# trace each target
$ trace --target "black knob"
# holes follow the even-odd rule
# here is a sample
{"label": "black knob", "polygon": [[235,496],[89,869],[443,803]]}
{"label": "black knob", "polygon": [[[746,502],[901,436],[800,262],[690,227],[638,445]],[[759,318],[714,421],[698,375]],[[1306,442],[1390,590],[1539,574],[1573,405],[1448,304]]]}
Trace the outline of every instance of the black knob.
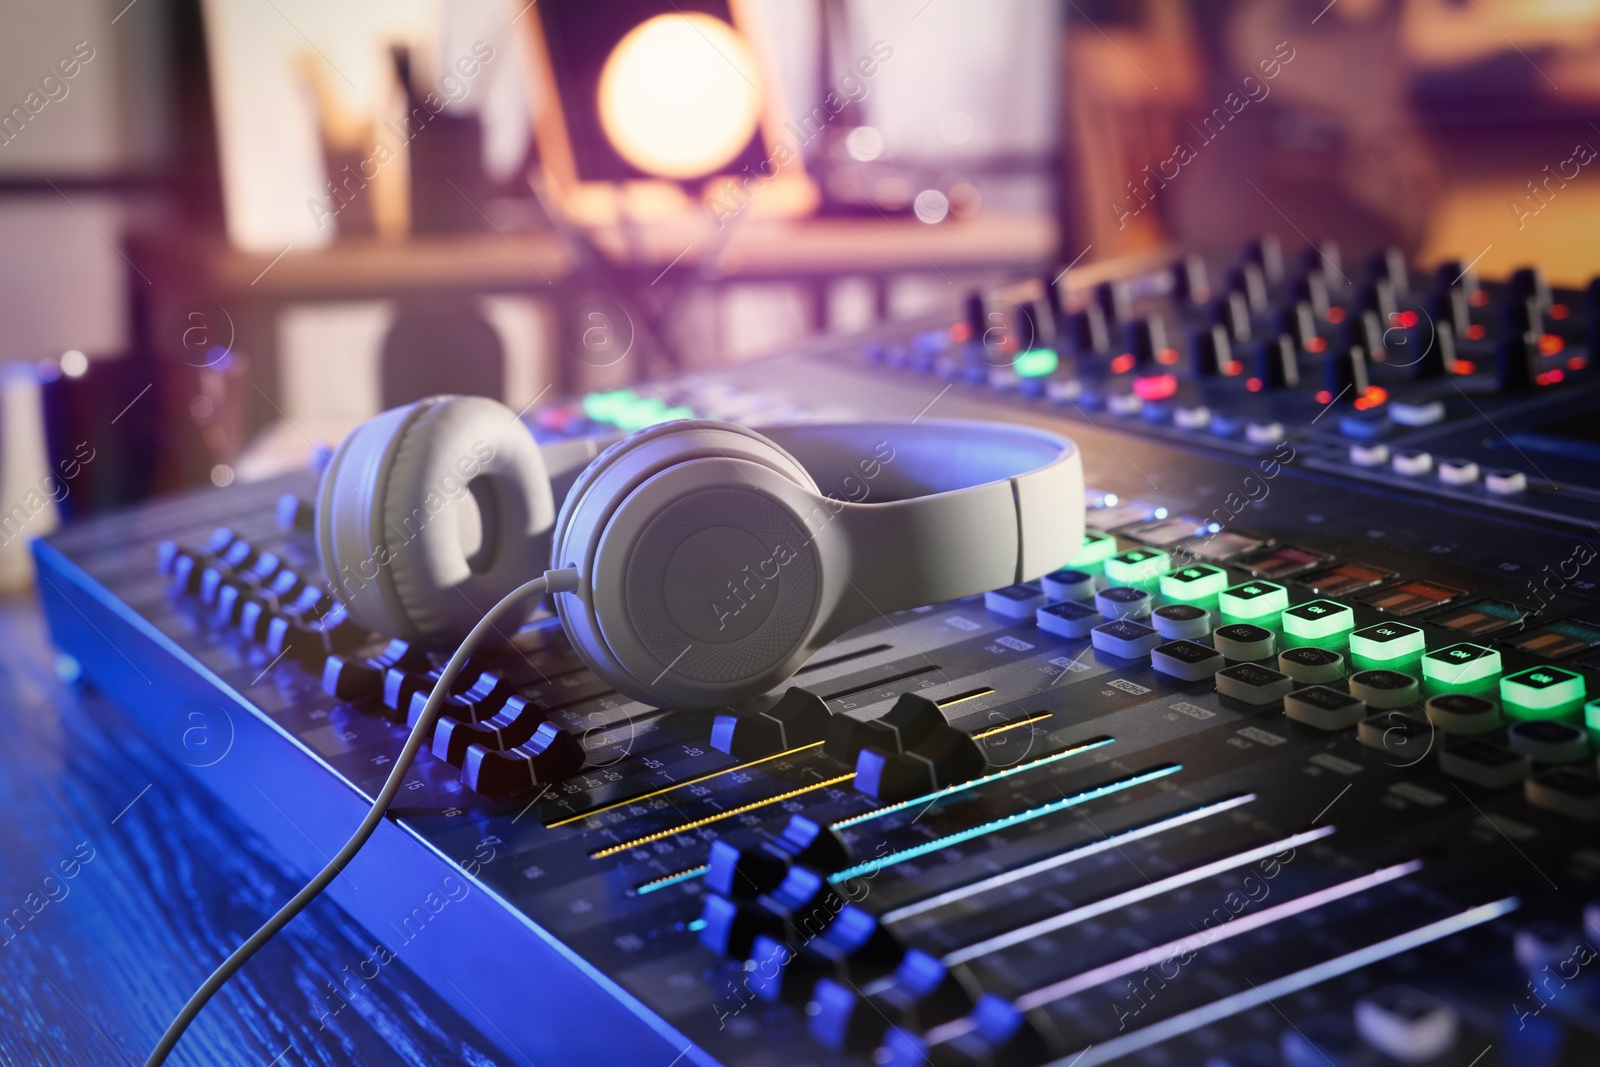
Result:
{"label": "black knob", "polygon": [[1134,355],[1135,366],[1143,366],[1155,362],[1159,353],[1169,347],[1163,321],[1159,316],[1144,316],[1136,320],[1123,324],[1123,351]]}
{"label": "black knob", "polygon": [[1198,327],[1191,330],[1189,340],[1190,372],[1193,377],[1199,379],[1215,377],[1222,373],[1222,369],[1233,360],[1231,344],[1227,329],[1215,324],[1210,326]]}
{"label": "black knob", "polygon": [[1368,384],[1366,352],[1360,345],[1352,345],[1343,350],[1330,352],[1323,357],[1324,389],[1335,399],[1347,394],[1353,398],[1365,394]]}
{"label": "black knob", "polygon": [[1059,281],[1065,275],[1064,271],[1055,275],[1048,274],[1041,276],[1042,300],[1042,311],[1049,320],[1051,328],[1058,333],[1061,331],[1064,312]]}
{"label": "black knob", "polygon": [[1360,310],[1376,312],[1382,322],[1387,326],[1391,316],[1398,312],[1397,290],[1389,280],[1380,278],[1365,283],[1360,289],[1357,305]]}
{"label": "black knob", "polygon": [[1312,312],[1318,321],[1327,321],[1331,304],[1327,277],[1322,271],[1313,269],[1306,272],[1297,279],[1292,287],[1292,297],[1297,302],[1305,302],[1310,304]]}
{"label": "black knob", "polygon": [[1445,285],[1435,288],[1429,295],[1424,305],[1424,309],[1429,319],[1435,324],[1448,323],[1457,335],[1464,334],[1470,325],[1470,308],[1466,290]]}
{"label": "black knob", "polygon": [[1231,342],[1240,343],[1248,341],[1251,336],[1250,310],[1245,296],[1238,292],[1230,292],[1218,297],[1208,304],[1210,321],[1227,329]]}
{"label": "black knob", "polygon": [[1374,360],[1381,362],[1385,357],[1384,353],[1387,331],[1384,320],[1379,317],[1378,313],[1369,310],[1361,313],[1355,321],[1352,333],[1352,343],[1359,346]]}
{"label": "black knob", "polygon": [[973,342],[981,344],[985,333],[989,326],[986,301],[981,291],[973,290],[966,296],[963,306],[963,317],[970,331],[969,336]]}
{"label": "black knob", "polygon": [[1367,266],[1367,278],[1369,282],[1383,280],[1388,282],[1396,296],[1404,297],[1409,290],[1408,272],[1404,252],[1397,247],[1392,246],[1384,250],[1373,253],[1369,258]]}
{"label": "black knob", "polygon": [[1525,389],[1532,384],[1531,358],[1538,336],[1542,331],[1542,316],[1538,304],[1538,297],[1531,295],[1520,298],[1510,295],[1503,309],[1501,333],[1496,343],[1496,387],[1501,392]]}
{"label": "black knob", "polygon": [[1600,360],[1600,276],[1596,276],[1588,284],[1585,291],[1587,348],[1591,363]]}
{"label": "black knob", "polygon": [[1450,259],[1442,262],[1435,268],[1435,282],[1438,287],[1459,289],[1467,294],[1478,289],[1478,279],[1475,269],[1458,259]]}
{"label": "black knob", "polygon": [[1196,254],[1189,254],[1173,266],[1174,297],[1192,306],[1201,306],[1210,299],[1210,289],[1204,260]]}
{"label": "black knob", "polygon": [[1426,379],[1444,377],[1456,362],[1455,328],[1449,320],[1442,320],[1434,323],[1430,338],[1425,324],[1419,325],[1416,332],[1423,333],[1424,351],[1412,367],[1413,373],[1417,379]]}
{"label": "black knob", "polygon": [[1016,341],[1016,351],[1020,352],[1047,346],[1050,341],[1043,328],[1043,319],[1036,311],[1034,301],[1024,301],[1016,306],[1011,325],[1012,334]]}
{"label": "black knob", "polygon": [[1099,283],[1093,291],[1092,299],[1099,307],[1108,321],[1115,323],[1131,317],[1132,311],[1132,297],[1131,290],[1126,280],[1117,279]]}
{"label": "black knob", "polygon": [[1063,338],[1065,346],[1073,356],[1084,357],[1102,353],[1109,348],[1109,331],[1105,316],[1099,304],[1091,303],[1081,310],[1065,315]]}
{"label": "black knob", "polygon": [[1254,347],[1252,358],[1253,365],[1251,379],[1260,383],[1259,388],[1268,389],[1293,388],[1299,384],[1299,373],[1294,342],[1288,335],[1280,335],[1273,339],[1260,341]]}
{"label": "black knob", "polygon": [[1516,301],[1532,298],[1536,301],[1536,308],[1541,313],[1549,310],[1554,304],[1548,281],[1541,270],[1535,267],[1526,267],[1514,271],[1508,280],[1509,299]]}
{"label": "black knob", "polygon": [[1334,241],[1324,241],[1305,249],[1301,256],[1301,268],[1307,272],[1319,270],[1330,285],[1342,284],[1344,278],[1340,253],[1338,246]]}
{"label": "black knob", "polygon": [[1272,318],[1272,333],[1279,336],[1288,335],[1296,346],[1304,348],[1318,335],[1311,303],[1306,301],[1298,301],[1291,304],[1284,304],[1275,309]]}
{"label": "black knob", "polygon": [[1282,247],[1277,237],[1271,234],[1265,234],[1246,243],[1243,250],[1243,258],[1248,262],[1259,266],[1268,285],[1275,286],[1281,283],[1284,273]]}
{"label": "black knob", "polygon": [[1245,297],[1250,313],[1261,313],[1266,311],[1268,304],[1268,288],[1264,272],[1259,264],[1246,261],[1229,272],[1227,287],[1230,293],[1240,293]]}

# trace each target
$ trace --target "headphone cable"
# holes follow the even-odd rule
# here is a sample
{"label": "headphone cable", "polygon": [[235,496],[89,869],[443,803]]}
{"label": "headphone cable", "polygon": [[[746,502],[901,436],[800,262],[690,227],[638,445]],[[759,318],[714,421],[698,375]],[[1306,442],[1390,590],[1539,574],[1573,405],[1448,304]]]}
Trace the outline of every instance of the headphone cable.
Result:
{"label": "headphone cable", "polygon": [[174,1018],[145,1063],[145,1067],[160,1067],[204,1006],[253,955],[319,895],[338,876],[369,839],[392,804],[424,742],[430,738],[443,700],[475,648],[500,615],[531,596],[576,590],[579,581],[576,569],[553,570],[514,589],[491,608],[466,636],[445,666],[389,775],[364,819],[339,852],[288,902],[216,968]]}

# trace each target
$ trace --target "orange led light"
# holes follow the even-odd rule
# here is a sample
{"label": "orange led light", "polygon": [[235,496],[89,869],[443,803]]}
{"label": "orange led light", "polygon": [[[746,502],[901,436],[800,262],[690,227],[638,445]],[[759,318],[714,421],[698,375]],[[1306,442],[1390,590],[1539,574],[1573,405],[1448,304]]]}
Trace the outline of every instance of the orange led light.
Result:
{"label": "orange led light", "polygon": [[1305,349],[1312,353],[1319,353],[1324,352],[1327,348],[1327,341],[1323,338],[1319,336],[1314,336],[1306,342]]}
{"label": "orange led light", "polygon": [[1552,356],[1560,353],[1565,347],[1564,341],[1560,336],[1546,332],[1540,336],[1538,344],[1540,354],[1546,356]]}
{"label": "orange led light", "polygon": [[1476,367],[1474,361],[1457,359],[1452,365],[1452,369],[1454,373],[1462,375],[1470,375],[1476,372]]}
{"label": "orange led light", "polygon": [[1485,328],[1480,324],[1473,324],[1468,327],[1465,334],[1468,339],[1473,340],[1480,340],[1484,338],[1486,334]]}
{"label": "orange led light", "polygon": [[1179,351],[1174,348],[1169,347],[1161,350],[1157,355],[1157,361],[1165,365],[1172,365],[1177,363],[1180,357]]}
{"label": "orange led light", "polygon": [[1111,360],[1110,367],[1113,373],[1121,374],[1130,371],[1134,366],[1136,362],[1134,355],[1130,353],[1124,353]]}
{"label": "orange led light", "polygon": [[1233,360],[1223,365],[1222,369],[1224,373],[1229,376],[1236,376],[1243,372],[1243,365],[1241,361]]}
{"label": "orange led light", "polygon": [[1354,402],[1355,409],[1364,411],[1375,408],[1386,402],[1388,398],[1387,390],[1380,386],[1369,386]]}
{"label": "orange led light", "polygon": [[1572,356],[1565,362],[1568,368],[1575,371],[1584,369],[1587,365],[1588,361],[1586,357],[1582,356]]}

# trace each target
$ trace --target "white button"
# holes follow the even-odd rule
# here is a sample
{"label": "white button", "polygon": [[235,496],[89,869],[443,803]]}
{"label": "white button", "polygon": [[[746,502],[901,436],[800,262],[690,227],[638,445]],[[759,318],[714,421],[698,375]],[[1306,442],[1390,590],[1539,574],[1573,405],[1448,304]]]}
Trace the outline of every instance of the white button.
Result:
{"label": "white button", "polygon": [[1349,459],[1352,464],[1363,467],[1380,467],[1388,464],[1390,457],[1390,453],[1387,445],[1380,443],[1374,444],[1354,444],[1349,447]]}
{"label": "white button", "polygon": [[1381,1052],[1404,1063],[1416,1063],[1434,1059],[1446,1053],[1456,1041],[1458,1030],[1457,1012],[1444,1001],[1409,986],[1393,986],[1367,995],[1357,1002],[1354,1013],[1357,1029],[1365,1041]]}
{"label": "white button", "polygon": [[1081,384],[1075,377],[1067,379],[1053,379],[1046,384],[1046,395],[1052,401],[1059,404],[1074,402],[1082,392]]}
{"label": "white button", "polygon": [[1433,458],[1429,452],[1418,450],[1403,450],[1394,454],[1392,466],[1396,473],[1409,476],[1418,476],[1428,473],[1433,467]]}
{"label": "white button", "polygon": [[1511,469],[1500,469],[1486,472],[1484,482],[1486,489],[1491,493],[1499,495],[1510,495],[1524,492],[1527,487],[1526,477],[1523,472]]}
{"label": "white button", "polygon": [[1196,430],[1205,428],[1209,424],[1211,417],[1211,413],[1208,407],[1202,405],[1190,407],[1179,407],[1174,410],[1172,418],[1175,425],[1183,429]]}
{"label": "white button", "polygon": [[1442,420],[1445,414],[1445,408],[1442,401],[1414,402],[1391,401],[1389,405],[1389,416],[1393,422],[1410,427],[1419,427],[1431,425]]}
{"label": "white button", "polygon": [[1280,422],[1250,422],[1246,424],[1245,436],[1249,442],[1257,444],[1274,444],[1284,439],[1284,431]]}
{"label": "white button", "polygon": [[1010,391],[1016,388],[1020,377],[1011,368],[991,368],[988,373],[988,383],[991,388],[997,391]]}
{"label": "white button", "polygon": [[1132,393],[1123,394],[1113,393],[1106,396],[1106,407],[1111,414],[1119,416],[1137,415],[1143,405],[1140,397]]}
{"label": "white button", "polygon": [[1438,477],[1445,484],[1454,486],[1470,484],[1477,480],[1480,473],[1478,465],[1469,459],[1444,459],[1439,462]]}

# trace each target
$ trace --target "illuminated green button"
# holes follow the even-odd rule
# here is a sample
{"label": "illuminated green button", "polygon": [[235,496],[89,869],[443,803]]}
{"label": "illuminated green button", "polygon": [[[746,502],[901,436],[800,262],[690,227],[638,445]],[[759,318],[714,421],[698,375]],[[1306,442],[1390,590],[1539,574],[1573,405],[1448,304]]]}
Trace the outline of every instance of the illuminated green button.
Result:
{"label": "illuminated green button", "polygon": [[1116,553],[1117,545],[1115,538],[1108,534],[1093,530],[1085,532],[1083,545],[1079,552],[1066,566],[1071,569],[1094,571],[1100,569],[1100,565],[1109,557]]}
{"label": "illuminated green button", "polygon": [[1019,353],[1014,359],[1012,368],[1018,376],[1026,378],[1047,377],[1055,372],[1059,364],[1058,354],[1051,348],[1036,348]]}
{"label": "illuminated green button", "polygon": [[1171,560],[1169,554],[1158,549],[1139,547],[1108,557],[1103,564],[1107,579],[1114,584],[1135,586],[1156,579],[1171,568]]}
{"label": "illuminated green button", "polygon": [[1211,599],[1228,586],[1228,576],[1221,568],[1196,564],[1177,569],[1161,576],[1159,583],[1161,595],[1169,600],[1185,603],[1192,603]]}
{"label": "illuminated green button", "polygon": [[1500,653],[1493,649],[1470,643],[1459,643],[1427,654],[1421,660],[1422,672],[1426,680],[1439,686],[1450,687],[1464,687],[1482,683],[1499,675],[1503,670]]}
{"label": "illuminated green button", "polygon": [[1556,718],[1582,706],[1586,696],[1584,679],[1572,672],[1549,666],[1541,666],[1503,677],[1499,684],[1501,700],[1509,717],[1521,719]]}
{"label": "illuminated green button", "polygon": [[1320,640],[1335,637],[1353,629],[1355,625],[1354,614],[1349,607],[1327,600],[1313,600],[1288,608],[1282,613],[1281,624],[1286,634],[1308,640]]}
{"label": "illuminated green button", "polygon": [[1281,614],[1288,606],[1288,593],[1284,587],[1270,582],[1251,581],[1224,590],[1219,596],[1219,610],[1224,617],[1239,620],[1254,620]]}
{"label": "illuminated green button", "polygon": [[1425,650],[1425,636],[1419,628],[1405,624],[1385,622],[1357,630],[1350,635],[1350,648],[1353,655],[1374,661],[1385,661],[1402,659],[1418,655]]}

